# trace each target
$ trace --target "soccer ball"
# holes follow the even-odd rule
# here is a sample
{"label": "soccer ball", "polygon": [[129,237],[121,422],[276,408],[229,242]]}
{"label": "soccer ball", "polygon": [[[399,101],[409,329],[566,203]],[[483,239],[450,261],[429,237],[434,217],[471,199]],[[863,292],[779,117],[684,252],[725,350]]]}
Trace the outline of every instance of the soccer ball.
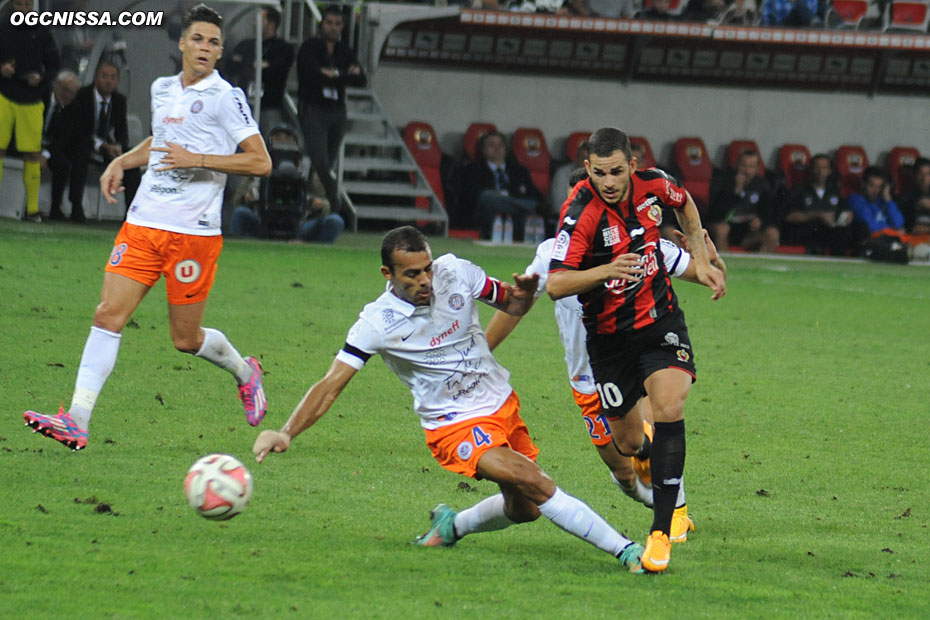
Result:
{"label": "soccer ball", "polygon": [[252,476],[243,464],[233,456],[225,454],[210,454],[198,460],[189,470],[184,482],[184,490],[190,506],[203,517],[214,520],[227,520],[241,513],[249,502],[253,488]]}

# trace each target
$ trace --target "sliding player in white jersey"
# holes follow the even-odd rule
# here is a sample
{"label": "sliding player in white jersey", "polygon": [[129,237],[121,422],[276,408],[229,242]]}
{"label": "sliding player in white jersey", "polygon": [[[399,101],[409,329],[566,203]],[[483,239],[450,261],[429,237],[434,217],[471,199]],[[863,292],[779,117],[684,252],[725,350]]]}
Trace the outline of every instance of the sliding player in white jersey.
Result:
{"label": "sliding player in white jersey", "polygon": [[220,330],[200,327],[222,247],[220,217],[226,174],[268,176],[272,164],[258,129],[239,89],[235,89],[214,70],[223,50],[222,18],[214,10],[201,4],[187,12],[179,45],[182,55],[182,72],[178,75],[156,79],[152,86],[152,136],[111,162],[100,178],[101,193],[110,203],[115,202],[114,194],[122,190],[123,171],[149,165],[106,265],[100,300],[81,359],[70,409],[51,416],[31,411],[23,413],[27,425],[77,451],[86,447],[90,419],[98,396],[116,362],[122,330],[151,287],[165,275],[171,340],[177,349],[205,359],[235,376],[248,424],[258,425],[266,410],[260,363],[253,357],[243,358]]}
{"label": "sliding player in white jersey", "polygon": [[[280,431],[262,431],[252,448],[259,463],[270,453],[287,451],[293,438],[317,422],[371,356],[380,353],[387,365],[408,388],[434,458],[448,471],[496,482],[502,491],[459,513],[441,503],[431,513],[431,529],[415,541],[422,546],[451,546],[468,534],[502,529],[516,523],[532,521],[543,515],[564,530],[617,557],[630,571],[639,572],[642,547],[618,533],[586,504],[562,491],[535,463],[538,452],[519,414],[519,401],[509,382],[510,374],[492,356],[480,324],[476,299],[511,314],[523,314],[531,306],[539,278],[514,274],[515,286],[496,281],[475,265],[448,253],[433,261],[427,240],[417,229],[408,226],[391,230],[382,241],[382,275],[387,279],[386,292],[363,309],[326,375],[309,389]],[[634,281],[641,269],[630,260],[629,278]]]}
{"label": "sliding player in white jersey", "polygon": [[[610,429],[601,409],[600,399],[597,393],[585,343],[586,333],[582,320],[582,306],[576,295],[556,300],[554,311],[565,354],[565,361],[575,402],[579,406],[591,440],[601,459],[610,471],[613,482],[628,496],[648,506],[652,507],[652,492],[647,466],[620,454],[614,445]],[[672,276],[693,282],[697,281],[689,253],[671,241],[661,239],[661,250],[667,271]],[[526,275],[539,275],[539,284],[534,300],[545,293],[545,286],[555,239],[551,238],[538,245],[533,262],[524,270]],[[492,351],[515,329],[522,317],[510,315],[497,311],[486,328],[487,340]],[[694,526],[688,514],[684,487],[682,483],[671,525],[670,540],[683,543]],[[710,261],[726,274],[726,265],[705,231],[705,244]],[[647,435],[651,435],[652,417],[648,399],[642,399]],[[583,178],[584,169],[580,169],[579,175],[573,177],[569,189]],[[678,235],[680,242],[686,245],[687,241],[683,235]]]}

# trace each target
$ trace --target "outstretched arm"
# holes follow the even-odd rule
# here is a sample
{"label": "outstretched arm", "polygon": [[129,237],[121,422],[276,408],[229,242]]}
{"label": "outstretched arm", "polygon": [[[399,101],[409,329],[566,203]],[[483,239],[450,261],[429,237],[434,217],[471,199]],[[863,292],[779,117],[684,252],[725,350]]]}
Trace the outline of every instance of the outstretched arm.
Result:
{"label": "outstretched arm", "polygon": [[584,270],[565,270],[550,272],[546,285],[546,291],[553,300],[583,293],[612,280],[638,281],[642,276],[642,269],[641,256],[635,253],[629,253],[619,256],[611,262]]}
{"label": "outstretched arm", "polygon": [[516,316],[497,310],[494,314],[486,327],[485,332],[489,347],[493,351],[516,327],[522,318],[522,315]]}
{"label": "outstretched arm", "polygon": [[[704,239],[705,249],[710,263],[721,271],[726,278],[727,268],[723,259],[718,253],[715,245],[706,229],[702,229]],[[696,269],[693,262],[690,262],[687,268],[680,278],[690,282],[699,283],[696,273]],[[687,238],[679,230],[674,230],[675,240],[685,251],[690,252],[690,244]]]}
{"label": "outstretched arm", "polygon": [[710,264],[704,241],[704,233],[701,225],[700,216],[691,196],[688,193],[684,209],[676,211],[676,215],[683,231],[688,240],[698,282],[707,286],[713,291],[712,299],[716,300],[726,294],[725,276],[720,270]]}
{"label": "outstretched arm", "polygon": [[262,462],[270,452],[285,452],[289,447],[292,439],[317,422],[327,411],[357,371],[352,366],[335,359],[325,376],[311,387],[297,406],[280,431],[265,430],[260,433],[252,448],[258,462]]}
{"label": "outstretched arm", "polygon": [[535,293],[538,288],[539,274],[528,275],[513,273],[514,285],[503,282],[499,283],[500,290],[495,301],[490,301],[486,298],[478,298],[494,307],[510,315],[519,316],[526,314],[535,302]]}
{"label": "outstretched arm", "polygon": [[100,178],[100,190],[107,202],[111,204],[116,202],[115,194],[124,190],[122,183],[124,171],[144,166],[148,161],[152,140],[151,136],[141,142],[129,151],[112,160]]}

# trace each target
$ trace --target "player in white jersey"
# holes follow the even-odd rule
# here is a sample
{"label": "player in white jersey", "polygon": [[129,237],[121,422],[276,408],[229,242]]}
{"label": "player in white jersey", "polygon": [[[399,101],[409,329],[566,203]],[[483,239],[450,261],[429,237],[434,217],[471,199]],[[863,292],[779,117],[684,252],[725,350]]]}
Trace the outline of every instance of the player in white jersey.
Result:
{"label": "player in white jersey", "polygon": [[492,356],[480,324],[475,299],[508,313],[520,315],[530,308],[539,278],[514,274],[515,287],[495,280],[474,264],[448,253],[433,261],[427,241],[419,231],[409,226],[391,230],[382,241],[382,273],[387,280],[386,291],[375,301],[365,306],[325,376],[311,387],[280,431],[262,431],[252,448],[259,463],[270,453],[287,451],[293,438],[317,422],[371,356],[379,353],[387,365],[411,391],[413,404],[433,455],[444,469],[471,477],[495,481],[502,491],[459,513],[441,503],[431,513],[431,529],[416,540],[422,546],[451,546],[467,534],[496,530],[545,516],[563,529],[615,556],[629,569],[638,571],[642,546],[620,535],[587,505],[563,491],[534,463],[538,452],[519,414],[519,401],[509,382],[509,374]]}
{"label": "player in white jersey", "polygon": [[214,68],[223,51],[222,19],[214,10],[201,4],[187,12],[179,45],[183,57],[181,74],[158,79],[152,85],[152,136],[110,163],[100,180],[102,194],[112,204],[121,187],[124,170],[149,165],[106,266],[100,302],[95,311],[93,325],[85,345],[69,410],[48,416],[28,410],[24,415],[27,425],[75,450],[86,447],[90,418],[98,396],[116,361],[122,330],[134,310],[161,275],[165,274],[171,337],[176,349],[202,357],[235,376],[247,420],[253,426],[261,422],[266,410],[260,363],[253,357],[242,358],[222,332],[200,326],[222,246],[220,211],[226,174],[268,176],[271,168],[270,158],[241,91],[230,86]]}
{"label": "player in white jersey", "polygon": [[[652,506],[651,485],[645,484],[639,477],[630,458],[621,455],[614,445],[609,425],[602,412],[586,348],[586,333],[582,320],[582,306],[576,295],[556,300],[554,310],[565,355],[565,361],[574,398],[581,410],[590,438],[602,460],[610,471],[613,482],[628,496],[648,506]],[[665,265],[669,275],[697,283],[695,270],[688,252],[671,241],[662,238],[660,244]],[[534,301],[544,293],[551,256],[555,241],[551,238],[538,245],[533,261],[525,270],[526,275],[537,274],[540,278]],[[495,312],[486,329],[487,340],[492,351],[513,331],[522,317]],[[693,523],[688,515],[684,487],[682,482],[671,526],[670,539],[675,542],[686,542],[688,532],[694,529]],[[726,273],[726,265],[705,231],[705,245],[710,262]],[[645,420],[651,424],[651,412],[648,399],[642,399]],[[579,169],[579,174],[570,178],[569,190],[586,176],[583,169]],[[687,239],[679,233],[677,238],[686,247]]]}

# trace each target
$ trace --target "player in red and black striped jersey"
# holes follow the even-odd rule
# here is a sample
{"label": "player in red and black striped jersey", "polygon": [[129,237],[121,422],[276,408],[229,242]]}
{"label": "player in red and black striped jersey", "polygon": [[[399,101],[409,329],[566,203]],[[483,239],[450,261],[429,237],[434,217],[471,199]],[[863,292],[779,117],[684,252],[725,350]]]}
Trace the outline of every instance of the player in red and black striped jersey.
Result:
{"label": "player in red and black striped jersey", "polygon": [[[636,171],[627,136],[616,128],[602,128],[589,139],[591,152],[585,164],[590,179],[577,185],[562,210],[560,227],[553,252],[547,291],[554,300],[576,294],[583,303],[588,349],[597,390],[619,453],[650,461],[654,498],[654,520],[643,558],[643,568],[656,573],[666,569],[670,555],[669,530],[685,461],[684,404],[695,376],[694,357],[686,326],[662,258],[659,240],[662,208],[672,208],[691,246],[698,281],[713,290],[713,300],[725,295],[725,275],[708,262],[699,214],[691,197],[673,178],[655,169]],[[655,434],[651,443],[644,435],[639,397],[647,394],[655,417]]]}

